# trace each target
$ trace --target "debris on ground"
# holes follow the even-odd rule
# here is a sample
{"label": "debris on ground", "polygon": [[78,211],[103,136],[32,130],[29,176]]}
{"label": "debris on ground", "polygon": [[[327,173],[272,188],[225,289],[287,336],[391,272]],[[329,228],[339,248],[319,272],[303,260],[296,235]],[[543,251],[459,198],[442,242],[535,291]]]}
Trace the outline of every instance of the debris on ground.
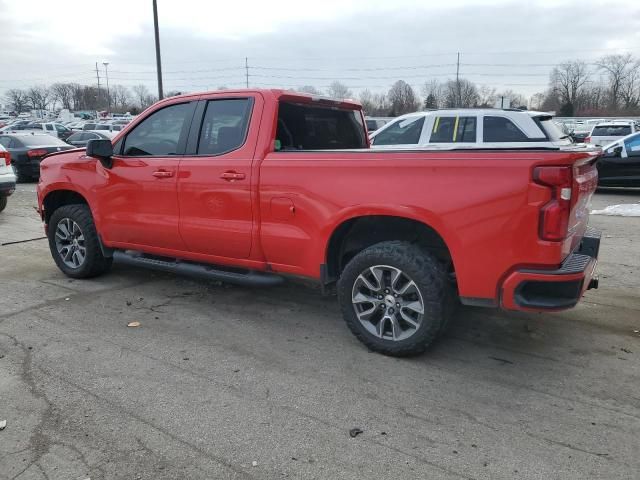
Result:
{"label": "debris on ground", "polygon": [[127,325],[127,327],[140,327],[141,325],[142,324],[138,321],[132,321],[134,322],[129,322]]}
{"label": "debris on ground", "polygon": [[361,429],[356,427],[357,428],[352,428],[349,432],[349,433],[352,438],[354,438],[363,433],[363,429],[362,431]]}
{"label": "debris on ground", "polygon": [[252,466],[255,467],[258,465],[257,461],[252,461]]}
{"label": "debris on ground", "polygon": [[6,428],[7,422],[6,420],[1,420],[0,423],[0,430],[4,430]]}

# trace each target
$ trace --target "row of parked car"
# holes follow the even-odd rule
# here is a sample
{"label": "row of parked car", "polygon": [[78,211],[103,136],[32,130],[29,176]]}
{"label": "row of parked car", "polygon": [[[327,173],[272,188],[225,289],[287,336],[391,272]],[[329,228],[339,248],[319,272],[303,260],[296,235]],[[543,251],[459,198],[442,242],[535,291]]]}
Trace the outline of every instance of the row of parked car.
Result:
{"label": "row of parked car", "polygon": [[485,148],[498,149],[546,148],[555,149],[574,144],[578,147],[591,145],[603,148],[603,153],[598,163],[600,186],[623,187],[640,186],[640,126],[633,120],[590,120],[588,124],[590,130],[580,137],[565,124],[555,121],[550,114],[541,112],[502,109],[452,109],[410,113],[396,118],[366,118],[370,142],[373,149],[386,150],[406,149],[452,150]]}

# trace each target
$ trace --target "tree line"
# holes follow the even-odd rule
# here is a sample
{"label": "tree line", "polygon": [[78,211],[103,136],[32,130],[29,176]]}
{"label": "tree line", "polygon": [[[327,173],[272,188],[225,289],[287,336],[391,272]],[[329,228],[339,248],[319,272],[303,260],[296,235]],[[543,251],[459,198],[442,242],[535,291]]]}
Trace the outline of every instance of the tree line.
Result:
{"label": "tree line", "polygon": [[[495,88],[477,84],[465,78],[451,79],[445,81],[433,80],[426,81],[421,88],[421,96],[406,82],[399,80],[386,93],[363,90],[358,98],[367,114],[374,116],[394,116],[424,109],[483,107],[494,107],[501,97],[509,99],[510,107],[549,111],[555,111],[557,116],[599,116],[640,115],[640,61],[631,54],[605,55],[589,65],[585,60],[566,60],[552,69],[546,91],[535,93],[530,99],[512,90],[499,91]],[[354,97],[350,89],[339,82],[333,82],[325,93],[338,98]],[[319,90],[310,85],[299,90],[320,95]]]}
{"label": "tree line", "polygon": [[[555,111],[558,116],[597,116],[640,115],[640,61],[630,54],[606,55],[590,64],[582,60],[566,60],[551,70],[547,90],[535,94],[529,99],[520,93],[510,90],[499,91],[495,88],[477,84],[465,78],[426,81],[417,92],[412,86],[402,80],[396,81],[387,92],[373,92],[368,89],[362,90],[357,97],[367,115],[376,116],[395,116],[423,109],[483,107],[493,107],[502,98],[509,99],[510,107],[550,111]],[[13,89],[8,91],[5,97],[10,109],[18,113],[32,109],[45,110],[57,106],[71,110],[106,110],[137,113],[157,100],[143,84],[128,88],[121,85],[113,85],[109,90],[75,83],[56,83],[50,86],[41,85],[25,89]],[[340,81],[335,81],[324,91],[310,85],[299,88],[301,92],[338,98],[355,98],[351,89]],[[166,96],[172,96],[180,92],[167,92]]]}
{"label": "tree line", "polygon": [[[39,85],[23,89],[11,89],[6,92],[5,99],[10,110],[19,113],[35,110],[49,110],[57,107],[74,111],[88,110],[93,111],[108,110],[121,113],[130,112],[134,114],[138,113],[157,101],[157,97],[151,94],[145,85],[136,85],[130,88],[120,85],[112,85],[109,89],[72,83],[55,83],[49,86]],[[168,92],[169,96],[178,92]]]}

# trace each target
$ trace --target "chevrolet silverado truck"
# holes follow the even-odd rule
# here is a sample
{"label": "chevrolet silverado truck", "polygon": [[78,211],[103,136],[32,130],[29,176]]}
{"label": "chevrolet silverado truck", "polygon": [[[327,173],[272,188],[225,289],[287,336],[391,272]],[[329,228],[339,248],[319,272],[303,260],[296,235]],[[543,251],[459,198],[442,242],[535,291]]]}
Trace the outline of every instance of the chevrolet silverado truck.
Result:
{"label": "chevrolet silverado truck", "polygon": [[587,226],[589,201],[598,184],[595,163],[601,150],[587,147],[487,149],[371,151],[360,104],[279,90],[239,90],[185,95],[165,99],[150,107],[112,140],[93,140],[84,148],[53,154],[42,160],[38,193],[39,209],[55,262],[68,277],[86,278],[104,274],[115,262],[253,286],[277,285],[288,275],[315,279],[328,292],[336,291],[347,326],[370,349],[390,355],[415,355],[423,351],[441,334],[456,303],[528,311],[553,311],[574,307],[586,289],[597,287],[596,265],[601,235]]}

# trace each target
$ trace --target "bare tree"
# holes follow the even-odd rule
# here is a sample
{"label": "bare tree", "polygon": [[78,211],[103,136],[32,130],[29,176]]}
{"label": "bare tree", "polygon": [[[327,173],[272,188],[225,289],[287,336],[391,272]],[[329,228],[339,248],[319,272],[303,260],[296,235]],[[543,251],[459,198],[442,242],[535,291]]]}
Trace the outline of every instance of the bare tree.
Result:
{"label": "bare tree", "polygon": [[418,110],[419,106],[418,100],[411,86],[402,80],[397,80],[388,92],[387,97],[390,104],[390,115],[395,116],[400,115]]}
{"label": "bare tree", "polygon": [[510,89],[509,89],[501,93],[496,94],[496,98],[503,97],[509,99],[509,103],[511,108],[518,108],[527,109],[527,102],[525,97],[521,94]]}
{"label": "bare tree", "polygon": [[27,110],[29,102],[27,94],[24,90],[18,89],[11,89],[6,92],[5,98],[7,102],[12,110],[19,114]]}
{"label": "bare tree", "polygon": [[361,92],[359,96],[359,100],[362,106],[364,113],[371,116],[376,107],[374,100],[374,94],[368,89],[366,89]]}
{"label": "bare tree", "polygon": [[340,99],[344,99],[352,97],[353,95],[350,89],[345,85],[338,81],[333,81],[329,86],[327,91],[329,96],[335,98]]}
{"label": "bare tree", "polygon": [[551,87],[557,92],[562,109],[569,111],[571,116],[578,107],[577,103],[580,96],[585,85],[589,79],[589,73],[587,65],[584,61],[576,60],[563,62],[552,70],[550,78]]}
{"label": "bare tree", "polygon": [[310,85],[306,85],[299,88],[298,91],[303,93],[307,93],[313,95],[322,95],[321,91],[315,87]]}
{"label": "bare tree", "polygon": [[495,88],[484,85],[478,88],[478,106],[487,107],[492,107],[495,105],[498,96]]}
{"label": "bare tree", "polygon": [[629,53],[624,55],[620,54],[605,56],[598,60],[597,65],[600,70],[605,72],[608,78],[609,95],[610,101],[610,106],[613,110],[617,109],[621,99],[621,92],[632,71],[637,71],[639,67],[638,62],[634,60],[632,55]]}
{"label": "bare tree", "polygon": [[622,102],[622,108],[626,111],[632,110],[637,108],[640,102],[640,71],[639,64],[637,61],[629,70],[620,90],[620,98]]}
{"label": "bare tree", "polygon": [[424,109],[436,109],[440,107],[444,104],[444,85],[440,81],[436,79],[432,79],[424,84],[422,88],[422,93],[425,99],[424,102]]}
{"label": "bare tree", "polygon": [[545,101],[545,93],[539,92],[532,95],[529,103],[532,110],[542,110],[544,101]]}
{"label": "bare tree", "polygon": [[30,87],[27,92],[27,97],[32,108],[36,110],[46,110],[49,105],[50,101],[50,93],[49,89],[44,85],[38,86]]}
{"label": "bare tree", "polygon": [[67,83],[55,83],[50,87],[50,91],[54,101],[60,102],[63,109],[67,109],[71,110],[73,102],[73,84]]}
{"label": "bare tree", "polygon": [[111,87],[110,92],[112,99],[112,104],[115,109],[124,112],[129,108],[132,99],[131,95],[129,91],[126,87],[122,85],[117,84]]}
{"label": "bare tree", "polygon": [[448,81],[445,86],[445,106],[449,108],[465,108],[477,106],[479,99],[478,90],[474,83],[466,79],[461,78],[459,81],[451,80]]}
{"label": "bare tree", "polygon": [[146,108],[152,104],[154,100],[150,94],[146,86],[142,84],[136,85],[132,87],[133,92],[137,102],[137,104],[141,110]]}

